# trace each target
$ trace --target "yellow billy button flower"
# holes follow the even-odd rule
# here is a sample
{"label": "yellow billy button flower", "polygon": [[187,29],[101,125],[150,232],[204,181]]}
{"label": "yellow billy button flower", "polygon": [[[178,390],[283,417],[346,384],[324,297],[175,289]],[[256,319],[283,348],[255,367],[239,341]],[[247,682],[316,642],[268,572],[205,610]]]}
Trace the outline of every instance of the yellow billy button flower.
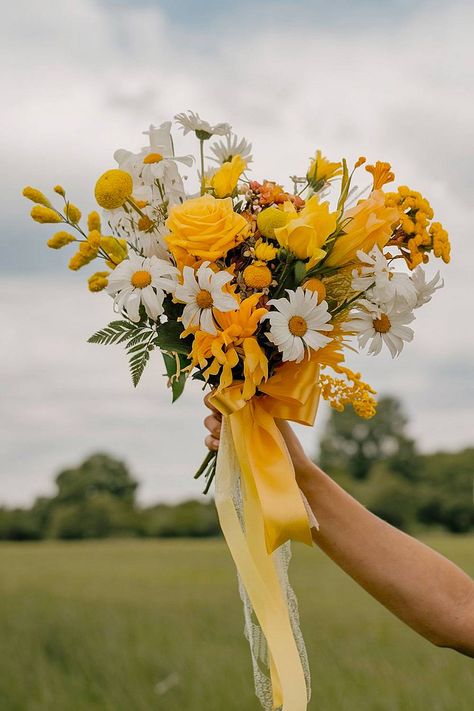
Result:
{"label": "yellow billy button flower", "polygon": [[229,161],[224,162],[212,177],[210,182],[216,197],[220,198],[224,198],[232,195],[236,189],[239,178],[248,164],[243,160],[240,155],[236,155]]}
{"label": "yellow billy button flower", "polygon": [[72,235],[65,231],[59,231],[52,236],[47,242],[48,247],[55,249],[59,249],[77,240],[73,235]]}
{"label": "yellow billy button flower", "polygon": [[288,213],[276,207],[272,206],[261,211],[257,217],[257,226],[259,231],[263,237],[275,239],[275,229],[284,227],[287,223],[289,219]]}
{"label": "yellow billy button flower", "polygon": [[113,169],[107,171],[98,178],[95,188],[95,196],[98,204],[105,209],[110,210],[116,209],[120,207],[131,197],[133,189],[133,181],[130,174],[120,169]]}
{"label": "yellow billy button flower", "polygon": [[109,272],[105,271],[97,272],[90,276],[88,280],[88,287],[91,292],[99,292],[106,288],[108,284],[108,280]]}
{"label": "yellow billy button flower", "polygon": [[89,213],[87,223],[89,232],[95,230],[100,231],[101,227],[101,220],[99,215],[97,211],[93,211]]}
{"label": "yellow billy button flower", "polygon": [[163,156],[159,153],[156,152],[152,153],[154,152],[147,154],[143,161],[144,164],[153,164],[161,162],[163,160]]}
{"label": "yellow billy button flower", "polygon": [[67,218],[71,223],[76,224],[80,221],[81,217],[81,212],[77,206],[72,203],[67,203],[65,207],[65,213]]}
{"label": "yellow billy button flower", "polygon": [[323,282],[316,278],[310,278],[303,283],[303,288],[317,294],[318,298],[318,303],[324,300],[326,296],[326,288]]}
{"label": "yellow billy button flower", "polygon": [[59,223],[63,222],[63,219],[59,213],[55,210],[51,208],[38,204],[33,207],[30,214],[33,219],[37,222],[43,224],[48,224]]}
{"label": "yellow billy button flower", "polygon": [[255,256],[257,260],[266,262],[275,259],[279,249],[275,247],[269,243],[262,240],[259,240],[255,245]]}
{"label": "yellow billy button flower", "polygon": [[256,261],[253,263],[246,267],[243,272],[243,278],[245,283],[249,288],[260,289],[270,286],[272,279],[272,272],[264,262],[260,261]]}
{"label": "yellow billy button flower", "polygon": [[51,207],[51,203],[43,193],[37,189],[30,186],[26,186],[22,192],[23,196],[35,203],[49,208]]}

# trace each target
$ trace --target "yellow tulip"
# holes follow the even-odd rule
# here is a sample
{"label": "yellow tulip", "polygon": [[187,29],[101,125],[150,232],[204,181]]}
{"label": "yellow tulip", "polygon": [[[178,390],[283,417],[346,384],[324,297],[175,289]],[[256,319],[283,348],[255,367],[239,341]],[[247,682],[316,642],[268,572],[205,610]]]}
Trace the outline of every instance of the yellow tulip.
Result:
{"label": "yellow tulip", "polygon": [[386,245],[392,235],[392,225],[398,221],[400,216],[398,209],[385,206],[385,194],[380,189],[371,193],[367,199],[362,200],[354,207],[347,211],[344,215],[344,221],[349,218],[348,222],[344,229],[344,234],[338,237],[330,254],[325,264],[334,267],[342,266],[356,259],[357,251],[361,250],[367,254],[376,244],[381,249]]}
{"label": "yellow tulip", "polygon": [[234,192],[237,186],[238,180],[248,164],[243,160],[240,155],[236,155],[229,161],[224,162],[212,177],[210,182],[215,194],[216,198],[223,198],[231,196]]}
{"label": "yellow tulip", "polygon": [[317,196],[312,196],[301,211],[297,212],[291,203],[285,203],[285,207],[289,220],[285,226],[275,229],[275,236],[281,246],[289,250],[299,259],[304,260],[309,258],[315,263],[326,255],[322,248],[330,235],[335,231],[338,216],[338,212],[330,212],[328,201],[320,204]]}

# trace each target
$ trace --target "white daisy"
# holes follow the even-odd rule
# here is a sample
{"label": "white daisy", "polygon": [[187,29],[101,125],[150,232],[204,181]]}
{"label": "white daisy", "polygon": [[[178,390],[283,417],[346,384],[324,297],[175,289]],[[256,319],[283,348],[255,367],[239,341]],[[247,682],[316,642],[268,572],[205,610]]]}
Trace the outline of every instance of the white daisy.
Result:
{"label": "white daisy", "polygon": [[270,323],[270,332],[266,334],[269,341],[275,344],[282,355],[282,360],[299,362],[304,358],[305,352],[311,349],[316,350],[328,344],[332,339],[325,335],[320,331],[331,331],[333,327],[329,323],[331,316],[328,311],[328,305],[326,301],[319,303],[317,294],[299,287],[296,291],[286,290],[289,297],[269,300],[266,304],[278,310],[267,313],[262,320],[268,319]]}
{"label": "white daisy", "polygon": [[372,301],[379,304],[394,304],[396,300],[403,300],[411,309],[415,306],[417,299],[417,291],[409,275],[391,270],[388,260],[377,245],[368,254],[360,250],[357,253],[358,259],[364,265],[352,271],[352,288],[356,291],[366,291],[372,287],[370,295]]}
{"label": "white daisy", "polygon": [[203,140],[207,140],[213,135],[225,135],[231,132],[231,126],[227,123],[218,123],[213,126],[206,121],[202,120],[198,114],[191,111],[188,111],[178,114],[174,117],[177,123],[181,126],[184,135],[192,131],[194,131],[199,139]]}
{"label": "white daisy", "polygon": [[183,284],[176,286],[175,295],[176,299],[186,304],[181,319],[186,330],[191,326],[197,326],[202,330],[212,334],[217,332],[214,322],[212,311],[213,307],[222,312],[233,311],[239,306],[236,300],[232,295],[223,292],[223,287],[233,279],[233,275],[226,271],[214,272],[209,266],[209,261],[202,263],[196,272],[192,267],[185,266],[183,270]]}
{"label": "white daisy", "polygon": [[171,205],[183,200],[185,196],[182,180],[176,163],[182,163],[189,167],[194,163],[192,155],[175,156],[170,130],[172,122],[165,122],[158,128],[152,125],[143,133],[149,136],[150,145],[142,148],[140,152],[136,154],[124,149],[119,149],[114,153],[114,157],[118,164],[120,169],[124,170],[132,175],[134,182],[134,186],[153,186],[158,181]]}
{"label": "white daisy", "polygon": [[234,156],[240,155],[242,159],[248,163],[252,162],[252,144],[248,142],[245,138],[240,139],[234,134],[227,134],[225,141],[223,140],[219,141],[211,146],[211,151],[213,152],[215,157],[210,159],[220,164],[231,161]]}
{"label": "white daisy", "polygon": [[359,302],[359,308],[353,312],[350,320],[346,322],[345,328],[356,333],[360,345],[363,349],[370,341],[368,354],[375,355],[380,353],[384,343],[389,349],[393,358],[402,352],[404,342],[412,341],[414,334],[413,330],[406,325],[414,320],[414,314],[410,309],[398,310],[393,307],[376,305],[364,299]]}
{"label": "white daisy", "polygon": [[444,286],[444,280],[440,278],[440,274],[438,271],[430,282],[426,282],[426,273],[422,267],[419,267],[412,272],[412,278],[417,294],[417,300],[414,308],[418,308],[430,301],[434,292]]}
{"label": "white daisy", "polygon": [[145,308],[146,312],[151,319],[156,320],[163,312],[163,302],[166,292],[173,292],[176,286],[177,269],[169,263],[154,256],[147,258],[140,257],[134,253],[130,253],[129,257],[120,263],[114,270],[109,277],[107,292],[114,297],[114,306],[117,312],[125,310],[130,320],[136,322],[140,320],[139,308],[142,303]]}

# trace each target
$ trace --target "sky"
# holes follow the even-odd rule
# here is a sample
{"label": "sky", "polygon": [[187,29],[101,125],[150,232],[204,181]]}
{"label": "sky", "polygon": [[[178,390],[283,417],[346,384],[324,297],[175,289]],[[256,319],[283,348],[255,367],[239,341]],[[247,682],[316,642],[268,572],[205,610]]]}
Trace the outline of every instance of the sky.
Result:
{"label": "sky", "polygon": [[[89,335],[113,318],[109,297],[87,293],[85,272],[67,272],[68,255],[44,247],[52,228],[32,223],[21,189],[28,183],[48,192],[59,181],[84,212],[94,207],[93,188],[97,176],[114,165],[113,154],[119,146],[135,150],[145,143],[141,131],[190,108],[211,122],[227,121],[254,145],[253,176],[287,181],[290,174],[302,173],[317,147],[332,158],[365,156],[391,162],[399,184],[407,184],[425,194],[450,233],[454,254],[450,266],[430,263],[429,274],[440,268],[446,287],[416,316],[415,339],[395,362],[388,357],[351,356],[348,361],[380,392],[400,395],[410,419],[410,431],[425,452],[474,444],[472,293],[474,245],[471,223],[474,107],[472,96],[474,58],[471,31],[474,21],[474,6],[465,0],[448,3],[368,0],[324,2],[232,2],[72,0],[17,1],[2,8],[0,53],[2,58],[0,136],[2,164],[0,255],[0,504],[27,505],[37,496],[52,493],[55,474],[97,450],[123,457],[140,483],[141,501],[176,500],[201,492],[192,476],[203,456],[202,393],[195,383],[172,408],[158,353],[136,391],[129,382],[126,358],[120,347],[103,348],[85,343]],[[307,450],[314,454],[328,411],[322,406],[314,429],[298,428]],[[176,136],[178,152],[194,151],[191,138]]]}

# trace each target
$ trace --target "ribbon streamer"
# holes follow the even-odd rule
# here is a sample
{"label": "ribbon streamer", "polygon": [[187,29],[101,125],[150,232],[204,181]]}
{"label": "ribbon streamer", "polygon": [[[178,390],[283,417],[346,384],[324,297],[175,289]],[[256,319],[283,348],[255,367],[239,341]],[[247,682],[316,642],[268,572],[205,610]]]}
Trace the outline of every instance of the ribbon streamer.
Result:
{"label": "ribbon streamer", "polygon": [[[290,420],[309,425],[313,423],[319,400],[319,361],[314,358],[304,364],[286,363],[260,389],[262,393],[247,401],[242,398],[242,383],[236,383],[212,396],[212,404],[224,415],[216,474],[216,505],[222,529],[244,587],[268,646],[268,663],[271,679],[272,708],[287,711],[305,711],[309,696],[309,674],[307,687],[302,660],[306,657],[302,638],[297,645],[299,629],[294,630],[288,607],[289,592],[281,584],[282,575],[278,568],[278,549],[289,540],[298,540],[312,546],[310,522],[304,501],[296,482],[293,465],[284,440],[275,422],[275,418]],[[238,485],[243,507],[236,507],[235,493]]]}

